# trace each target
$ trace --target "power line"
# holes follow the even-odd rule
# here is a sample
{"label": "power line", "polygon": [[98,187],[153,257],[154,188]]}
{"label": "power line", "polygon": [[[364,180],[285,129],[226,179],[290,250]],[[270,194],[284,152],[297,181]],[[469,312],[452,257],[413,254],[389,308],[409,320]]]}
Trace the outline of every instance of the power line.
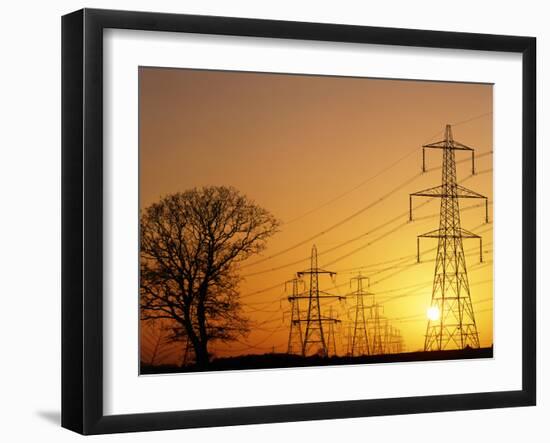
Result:
{"label": "power line", "polygon": [[[327,254],[356,241],[385,227],[404,217],[409,212],[405,212],[395,217],[390,220],[383,223],[353,238],[340,243],[333,247],[325,250],[317,255],[319,256]],[[252,273],[246,274],[242,277],[247,277],[259,275],[266,273],[275,271],[299,264],[305,261],[309,260],[309,257],[305,257],[295,261],[274,267],[258,271]],[[430,202],[425,202],[420,205],[417,208],[427,204]]]}
{"label": "power line", "polygon": [[[318,255],[324,255],[361,238],[380,229],[385,226],[394,222],[408,213],[408,210],[387,222],[381,224],[367,232],[325,251]],[[250,297],[279,288],[285,284],[282,282],[269,287],[265,288],[240,296],[241,299]],[[273,268],[265,270],[252,274],[248,274],[248,276],[279,270],[298,264],[308,259],[307,257],[302,259]],[[369,268],[376,265],[384,264],[402,260],[413,256],[414,255],[409,255],[371,265],[367,265],[363,267],[349,268],[347,270],[356,270]],[[362,247],[358,248],[353,252],[339,258],[338,261],[341,259],[346,258],[363,249],[368,246],[364,245]],[[461,210],[466,211],[480,207],[480,204],[467,207]],[[477,175],[483,174],[492,171],[492,168],[478,172]],[[417,206],[417,210],[425,205],[430,201],[426,201]],[[433,215],[421,217],[420,219],[426,219],[438,215],[433,213]],[[475,176],[469,176],[462,180],[461,183],[473,177]],[[425,252],[426,253],[435,250],[435,248]],[[345,270],[341,270],[337,272],[344,272]],[[385,237],[387,233],[382,235]],[[487,203],[492,205],[492,202]],[[487,233],[487,230],[482,231]],[[378,242],[378,239],[373,240]]]}
{"label": "power line", "polygon": [[[406,322],[415,322],[426,321],[425,316],[426,315],[419,315],[419,317],[415,319],[411,318],[412,319],[401,320],[397,320],[403,323]],[[487,309],[479,310],[476,312],[479,313],[488,312],[493,310],[493,308],[485,308]]]}
{"label": "power line", "polygon": [[379,198],[355,212],[351,215],[306,239],[297,243],[278,252],[251,263],[241,266],[242,269],[259,264],[279,256],[311,242],[317,238],[330,232],[348,222],[368,210],[377,205],[421,176],[421,173],[418,173]]}
{"label": "power line", "polygon": [[[377,294],[383,294],[402,291],[403,290],[413,288],[422,285],[427,285],[432,283],[432,280],[424,282],[402,287],[394,288],[382,291],[378,291]],[[466,256],[472,256],[478,254],[478,248],[473,248],[468,250]],[[436,261],[434,259],[430,260],[426,260],[422,263],[428,263]],[[484,250],[484,253],[492,252],[492,250]],[[390,271],[394,267],[389,267],[385,269]],[[416,255],[411,255],[410,258],[416,258]],[[487,246],[492,245],[492,241],[486,245]],[[471,253],[469,252],[475,251],[475,253]]]}
{"label": "power line", "polygon": [[[369,275],[372,276],[377,275],[381,273],[396,269],[404,268],[408,266],[408,264],[400,263],[402,264],[399,264],[380,269],[369,272]],[[466,254],[466,256],[472,256],[476,255],[479,256],[479,249],[475,247],[476,253]],[[428,263],[437,261],[435,259],[431,259],[429,260],[423,260],[423,263]],[[486,250],[484,249],[483,253],[488,252],[492,252],[492,250]],[[471,265],[474,266],[476,265]]]}
{"label": "power line", "polygon": [[[253,308],[252,308],[245,312],[247,314],[255,313],[259,313],[270,314],[280,312],[280,309],[272,310],[268,310]],[[275,300],[275,302],[279,301],[280,303],[280,300]],[[274,304],[274,301],[273,303],[270,304]],[[245,307],[244,305],[243,308]]]}
{"label": "power line", "polygon": [[[394,273],[379,279],[371,284],[371,286],[378,284],[403,272],[410,268],[418,265],[418,261],[414,261],[416,262],[410,264],[409,266],[397,271]],[[435,251],[438,247],[434,247],[424,252],[424,254]],[[487,230],[480,232],[480,234],[485,232],[489,230],[488,228]],[[483,226],[483,223],[482,225],[479,226]]]}
{"label": "power line", "polygon": [[[415,178],[403,183],[386,195],[343,220],[332,226],[328,229],[279,252],[240,267],[242,269],[259,264],[272,259],[307,243],[311,240],[327,233],[355,217],[366,210],[371,208],[410,182]],[[366,232],[324,251],[320,255],[324,255],[338,249],[362,238],[396,221],[409,212],[405,212],[390,220]],[[303,257],[295,261],[271,268],[245,274],[244,277],[254,276],[269,272],[275,271],[299,264],[309,260],[309,257]],[[487,173],[492,171],[492,168],[478,172],[475,176]],[[417,206],[417,209],[429,203],[429,200]],[[471,207],[462,209],[467,210],[480,207],[476,205]],[[469,176],[462,180],[461,183],[473,177]],[[492,151],[484,154],[488,155],[493,153]],[[430,171],[442,168],[432,168]],[[418,220],[429,218],[425,217]]]}
{"label": "power line", "polygon": [[[384,303],[388,303],[399,299],[416,296],[421,295],[417,293],[422,288],[418,288],[412,292],[408,292],[389,297],[384,299]],[[482,280],[482,281],[474,283],[473,283],[469,286],[473,286],[483,284],[490,282],[492,282],[492,280]],[[434,282],[428,282],[430,283],[424,285],[422,289],[426,288],[427,287],[433,283]],[[487,264],[482,265],[484,266],[480,266],[477,270],[481,269],[487,266],[489,266],[489,263]]]}
{"label": "power line", "polygon": [[409,223],[404,221],[403,223],[372,240],[362,245],[348,253],[345,254],[325,264],[324,266],[328,266],[338,262],[355,254],[377,242],[396,232],[403,227]]}
{"label": "power line", "polygon": [[457,126],[468,123],[477,119],[479,119],[486,116],[492,115],[494,113],[491,111],[484,113],[468,119],[466,120],[461,121],[457,123],[452,123],[451,126]]}
{"label": "power line", "polygon": [[[333,247],[325,250],[317,255],[319,256],[327,254],[369,235],[391,224],[407,215],[409,211],[407,211],[391,219],[353,238],[340,243]],[[295,261],[283,264],[275,267],[262,270],[247,274],[242,277],[247,277],[259,275],[266,273],[275,271],[299,264],[310,259],[308,256]],[[429,203],[429,201],[417,205],[417,209]],[[438,214],[433,215],[428,217],[438,216]],[[378,238],[373,241],[378,241]]]}
{"label": "power line", "polygon": [[[240,299],[252,297],[256,295],[271,291],[275,289],[284,287],[285,282],[281,282],[271,286],[243,295],[239,297]],[[377,266],[383,264],[394,262],[404,261],[408,259],[416,257],[416,254],[412,254],[383,262],[376,263],[373,265]],[[406,267],[406,268],[396,272],[393,276],[405,271],[407,269],[418,264],[415,259],[415,262]],[[279,297],[271,302],[259,302],[253,304],[272,304],[281,301]],[[420,255],[424,255],[429,253],[435,251],[436,247],[425,251]],[[372,283],[377,284],[386,279],[385,278]],[[491,229],[487,229],[480,232],[481,234],[490,230]],[[344,285],[336,285],[335,288],[341,287]],[[341,270],[336,272],[342,272]],[[476,228],[475,229],[479,228],[479,226]]]}
{"label": "power line", "polygon": [[284,286],[284,282],[280,282],[270,287],[269,287],[254,291],[255,292],[248,293],[239,297],[241,299],[250,297],[273,290],[274,289],[280,288]]}
{"label": "power line", "polygon": [[[263,293],[276,289],[284,287],[285,282],[281,282],[272,286],[257,290],[247,294],[240,296],[240,299],[247,298]],[[406,259],[415,257],[417,256],[413,254],[382,262],[377,263],[363,267],[351,268],[346,269],[349,270],[356,270],[370,267],[371,266],[377,266],[381,264],[403,261]],[[291,266],[296,263],[290,263],[277,268],[280,269]],[[389,224],[386,221],[386,223],[379,225],[379,227],[375,228],[376,230],[383,226],[387,226]],[[424,252],[424,254],[434,251],[437,248],[433,248]],[[421,207],[425,204],[425,202],[417,206],[417,208]],[[411,267],[417,264],[416,261],[408,267]],[[486,232],[490,229],[488,229],[481,232],[482,233]],[[479,205],[475,205],[471,208],[477,207]],[[280,299],[278,299],[270,303],[271,304]],[[318,254],[319,255],[323,255],[325,252]],[[367,246],[363,245],[362,247],[363,249]],[[272,270],[266,270],[265,272],[269,272]],[[258,304],[264,304],[262,301]],[[404,213],[404,214],[408,214],[408,211]],[[343,272],[343,270],[339,270],[341,271],[336,272]],[[335,247],[330,250],[336,249]],[[357,249],[356,252],[360,252]],[[352,255],[351,253],[346,255]],[[374,283],[380,283],[378,281]],[[385,236],[387,234],[382,234]],[[480,225],[479,227],[484,225]],[[401,217],[402,215],[398,216]]]}
{"label": "power line", "polygon": [[[274,331],[262,340],[252,345],[245,342],[238,340],[240,339],[235,339],[235,341],[245,346],[245,347],[240,349],[234,350],[234,349],[231,351],[238,352],[242,352],[243,350],[254,349],[259,350],[257,349],[262,350],[266,349],[264,347],[260,347],[260,345],[264,343],[276,334],[277,332],[282,330],[282,328],[279,329]],[[269,346],[272,347],[276,345],[274,345]],[[277,347],[279,346],[278,344]]]}
{"label": "power line", "polygon": [[[342,256],[341,256],[336,259],[325,264],[326,267],[333,264],[359,252],[364,249],[376,242],[392,234],[408,224],[408,222],[404,222],[391,230],[371,241]],[[419,219],[419,220],[433,218],[439,214],[435,214],[433,215],[429,215]],[[480,207],[476,204],[472,209],[475,207]]]}
{"label": "power line", "polygon": [[[457,126],[462,125],[481,118],[493,114],[493,113],[494,112],[490,111],[485,113],[460,121],[457,123],[451,123],[451,126]],[[426,139],[422,144],[427,144],[431,142],[436,136],[445,134],[443,130],[439,130],[433,134],[430,138]]]}
{"label": "power line", "polygon": [[328,201],[298,216],[284,223],[285,226],[299,220],[333,203],[346,196],[370,182],[391,169],[417,151],[418,148],[413,149],[400,158],[375,174],[364,180],[352,188],[340,194]]}

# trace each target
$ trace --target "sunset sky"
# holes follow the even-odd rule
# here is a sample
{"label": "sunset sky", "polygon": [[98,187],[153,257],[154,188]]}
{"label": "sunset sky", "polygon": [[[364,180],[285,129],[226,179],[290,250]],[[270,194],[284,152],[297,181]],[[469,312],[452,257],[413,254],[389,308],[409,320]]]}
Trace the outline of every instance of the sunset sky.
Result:
{"label": "sunset sky", "polygon": [[[211,349],[217,356],[271,352],[286,352],[290,314],[284,282],[293,278],[296,272],[308,268],[312,244],[318,246],[320,267],[337,272],[334,282],[321,276],[320,288],[344,295],[352,290],[348,281],[360,271],[371,280],[370,290],[384,307],[384,315],[402,334],[406,351],[422,350],[432,289],[436,240],[421,239],[422,263],[416,264],[416,236],[438,227],[439,199],[414,199],[416,221],[408,222],[409,194],[441,183],[441,150],[426,151],[428,172],[421,174],[422,144],[442,140],[445,124],[453,124],[454,139],[476,149],[476,176],[472,176],[468,153],[456,152],[458,182],[492,200],[493,184],[492,85],[316,76],[174,69],[140,68],[140,204],[143,209],[168,194],[206,185],[231,185],[282,220],[281,231],[269,240],[268,249],[244,263],[240,272],[245,278],[240,287],[245,314],[252,320],[252,333],[231,345],[212,345]],[[483,236],[484,263],[480,265],[477,240],[464,240],[472,298],[482,347],[492,345],[493,313],[493,224],[485,224],[485,211],[481,200],[460,200],[462,227]],[[161,351],[160,363],[180,362],[182,355],[181,346],[167,346]],[[142,335],[142,358],[149,356],[156,334],[145,325]],[[346,313],[352,305],[352,299],[345,305],[336,301],[322,305],[333,308],[345,325]],[[345,352],[345,341],[337,340],[339,354]],[[488,219],[493,222],[491,205]]]}

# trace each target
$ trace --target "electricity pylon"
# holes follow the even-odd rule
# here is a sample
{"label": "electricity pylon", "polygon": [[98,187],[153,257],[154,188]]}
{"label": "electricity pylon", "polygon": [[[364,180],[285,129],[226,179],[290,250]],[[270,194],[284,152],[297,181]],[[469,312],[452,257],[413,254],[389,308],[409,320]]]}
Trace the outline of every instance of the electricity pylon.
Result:
{"label": "electricity pylon", "polygon": [[328,318],[334,318],[334,320],[328,323],[327,345],[326,356],[328,357],[336,355],[337,353],[336,341],[335,324],[339,322],[339,320],[333,317],[333,310],[332,305],[329,309],[329,313]]}
{"label": "electricity pylon", "polygon": [[368,306],[369,312],[369,334],[371,341],[369,347],[370,351],[372,355],[380,355],[384,353],[384,344],[382,332],[382,327],[381,320],[383,320],[381,317],[380,312],[383,311],[383,306],[375,302],[373,296],[373,303]]}
{"label": "electricity pylon", "polygon": [[303,281],[297,278],[295,278],[285,283],[285,291],[288,284],[292,284],[292,295],[288,297],[288,300],[291,304],[291,315],[289,335],[287,351],[288,354],[301,354],[303,341],[302,329],[300,319],[300,311],[299,298],[301,294],[299,291],[301,283],[303,285]]}
{"label": "electricity pylon", "polygon": [[345,344],[346,342],[346,356],[351,356],[352,342],[352,327],[351,322],[348,322],[347,326],[346,339]]}
{"label": "electricity pylon", "polygon": [[351,338],[350,356],[365,355],[370,355],[371,353],[367,321],[367,317],[365,313],[365,308],[364,297],[373,294],[363,289],[363,281],[367,279],[367,286],[369,281],[368,278],[360,274],[350,280],[350,286],[352,286],[354,282],[357,282],[357,289],[348,295],[355,298],[355,308],[353,328],[353,332]]}
{"label": "electricity pylon", "polygon": [[298,322],[305,322],[305,328],[302,346],[302,355],[306,356],[314,345],[319,345],[318,351],[324,356],[328,356],[327,342],[323,328],[323,323],[336,323],[339,321],[331,316],[327,317],[322,316],[321,303],[321,299],[330,298],[342,299],[343,297],[336,295],[330,294],[319,289],[319,274],[327,274],[332,278],[337,273],[318,268],[317,249],[314,244],[311,252],[311,259],[310,268],[306,270],[298,272],[296,277],[301,278],[305,275],[310,275],[309,294],[302,296],[297,296],[296,299],[307,298],[308,300],[307,318],[300,318]]}
{"label": "electricity pylon", "polygon": [[393,329],[392,344],[392,352],[395,353],[399,353],[403,352],[403,340],[400,329],[395,328]]}
{"label": "electricity pylon", "polygon": [[431,303],[432,316],[428,320],[424,347],[425,351],[449,349],[463,349],[467,347],[479,348],[479,338],[470,293],[465,256],[463,246],[463,239],[475,238],[480,240],[480,261],[482,261],[482,241],[481,237],[461,227],[459,203],[460,198],[486,199],[486,222],[488,222],[488,202],[487,197],[457,184],[456,173],[455,150],[470,151],[472,156],[472,173],[475,174],[474,149],[454,140],[450,125],[446,125],[444,140],[423,146],[423,171],[425,171],[425,148],[443,149],[442,185],[410,194],[410,217],[412,221],[412,196],[440,197],[440,218],[439,229],[417,236],[417,258],[420,262],[419,242],[421,238],[438,238],[438,243]]}
{"label": "electricity pylon", "polygon": [[384,354],[390,354],[401,353],[403,346],[400,330],[391,325],[386,324],[384,330],[385,328],[384,345]]}

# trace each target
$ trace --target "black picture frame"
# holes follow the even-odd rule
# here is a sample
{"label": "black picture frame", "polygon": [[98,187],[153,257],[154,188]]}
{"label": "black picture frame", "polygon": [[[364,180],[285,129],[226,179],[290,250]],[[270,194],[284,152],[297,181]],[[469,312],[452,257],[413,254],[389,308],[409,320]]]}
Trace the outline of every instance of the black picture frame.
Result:
{"label": "black picture frame", "polygon": [[[83,434],[95,434],[279,422],[494,408],[536,405],[536,399],[536,70],[536,38],[525,37],[416,30],[222,17],[85,9],[63,16],[62,21],[62,426]],[[522,390],[511,391],[311,403],[118,415],[103,415],[102,277],[103,255],[103,186],[102,182],[103,156],[103,30],[108,28],[326,41],[522,53],[523,78],[522,117],[523,246],[522,255]]]}

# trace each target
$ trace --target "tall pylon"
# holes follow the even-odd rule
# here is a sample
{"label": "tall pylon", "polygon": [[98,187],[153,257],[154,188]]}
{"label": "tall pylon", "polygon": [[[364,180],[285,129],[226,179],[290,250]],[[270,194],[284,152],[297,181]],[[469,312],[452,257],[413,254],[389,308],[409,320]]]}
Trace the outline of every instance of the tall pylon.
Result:
{"label": "tall pylon", "polygon": [[287,285],[291,284],[292,290],[292,294],[287,298],[291,305],[291,315],[289,335],[287,351],[288,354],[301,354],[302,352],[303,337],[302,330],[299,299],[303,296],[303,292],[300,292],[300,287],[303,286],[303,280],[295,278],[285,283],[285,290],[287,289]]}
{"label": "tall pylon", "polygon": [[350,287],[356,281],[357,289],[348,295],[355,298],[354,317],[351,341],[350,356],[367,355],[371,355],[371,346],[369,342],[369,330],[367,320],[367,316],[365,312],[365,307],[364,298],[373,294],[363,289],[363,281],[367,280],[367,286],[369,282],[368,277],[363,276],[359,273],[356,277],[350,279]]}
{"label": "tall pylon", "polygon": [[336,323],[339,321],[331,316],[327,317],[322,315],[321,304],[321,299],[330,298],[334,298],[343,299],[343,297],[325,292],[319,289],[319,275],[326,274],[333,278],[337,273],[325,270],[318,268],[317,249],[315,245],[312,246],[310,268],[306,270],[298,272],[296,277],[301,278],[305,275],[309,275],[310,279],[309,288],[309,292],[307,296],[298,296],[297,299],[308,298],[307,318],[300,318],[299,322],[305,322],[305,327],[302,346],[302,355],[305,356],[309,354],[313,347],[318,346],[316,352],[324,356],[328,356],[327,342],[323,328],[323,323]]}
{"label": "tall pylon", "polygon": [[461,227],[459,202],[460,198],[486,199],[486,222],[488,222],[488,202],[487,197],[457,184],[456,172],[455,151],[470,151],[472,156],[472,174],[475,174],[474,149],[454,140],[450,124],[446,126],[444,140],[423,146],[423,171],[425,171],[425,148],[443,149],[442,185],[410,194],[410,219],[412,220],[412,196],[436,197],[440,198],[440,218],[439,229],[417,236],[417,257],[420,262],[419,238],[438,238],[438,243],[429,318],[426,331],[424,349],[426,351],[450,349],[479,348],[479,337],[472,304],[463,245],[463,239],[475,238],[480,240],[480,261],[482,261],[482,241],[481,237]]}

